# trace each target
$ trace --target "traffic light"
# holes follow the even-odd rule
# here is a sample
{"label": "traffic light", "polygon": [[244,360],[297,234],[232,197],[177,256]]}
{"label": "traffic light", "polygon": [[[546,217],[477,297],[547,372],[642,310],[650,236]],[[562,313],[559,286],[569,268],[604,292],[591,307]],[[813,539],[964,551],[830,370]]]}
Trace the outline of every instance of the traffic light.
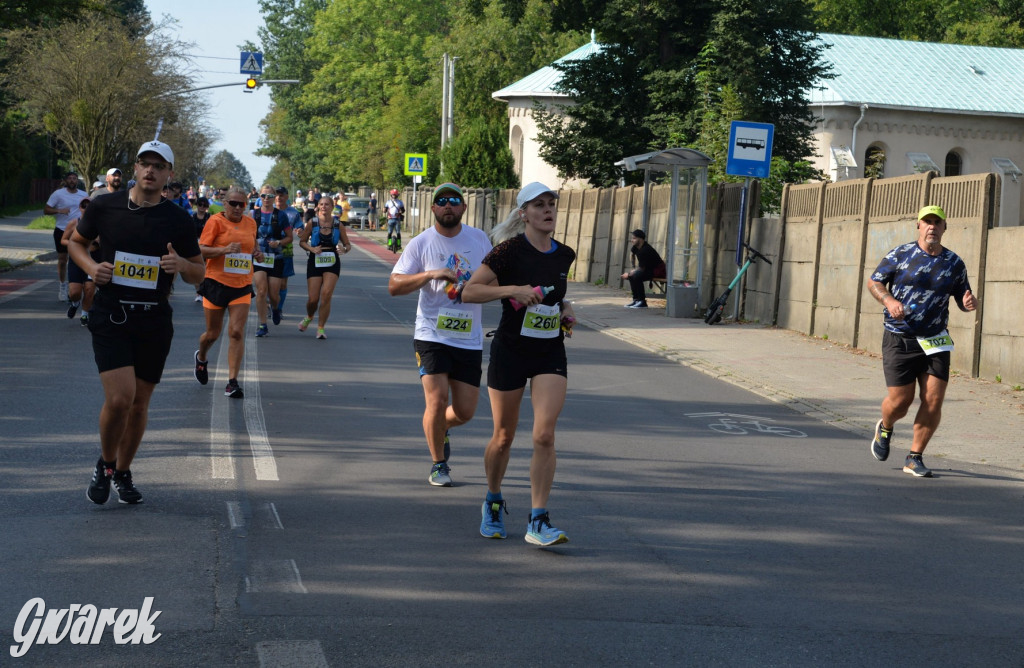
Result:
{"label": "traffic light", "polygon": [[244,92],[251,93],[255,89],[256,89],[258,85],[258,81],[254,78],[251,77],[246,80],[245,85],[246,87]]}

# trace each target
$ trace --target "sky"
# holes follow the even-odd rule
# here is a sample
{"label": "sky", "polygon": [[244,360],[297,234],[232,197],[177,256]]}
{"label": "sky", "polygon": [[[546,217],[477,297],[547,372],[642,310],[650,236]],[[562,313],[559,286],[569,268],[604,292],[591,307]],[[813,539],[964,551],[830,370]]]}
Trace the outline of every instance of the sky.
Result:
{"label": "sky", "polygon": [[243,92],[245,76],[240,73],[240,45],[247,41],[259,44],[258,29],[263,23],[257,0],[234,0],[227,2],[188,0],[146,0],[146,5],[154,22],[159,24],[166,13],[178,21],[178,25],[168,29],[179,41],[195,43],[189,52],[196,70],[195,79],[183,83],[187,89],[216,84],[238,82],[238,86],[196,91],[195,95],[206,101],[208,123],[221,136],[212,146],[212,154],[227,149],[247,167],[255,185],[260,186],[274,163],[273,159],[255,155],[261,134],[259,123],[269,111],[271,102],[268,86],[263,86],[251,93]]}

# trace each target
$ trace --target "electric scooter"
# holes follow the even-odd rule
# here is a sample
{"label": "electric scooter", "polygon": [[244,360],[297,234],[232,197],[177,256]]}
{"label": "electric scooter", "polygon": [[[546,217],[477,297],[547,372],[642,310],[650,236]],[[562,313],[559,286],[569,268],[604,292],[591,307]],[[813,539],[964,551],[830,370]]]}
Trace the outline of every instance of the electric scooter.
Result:
{"label": "electric scooter", "polygon": [[742,244],[748,251],[746,260],[726,289],[708,308],[705,313],[705,323],[709,325],[713,325],[721,320],[723,312],[731,292],[750,265],[758,260],[763,260],[771,266],[772,262],[762,254],[747,244]]}

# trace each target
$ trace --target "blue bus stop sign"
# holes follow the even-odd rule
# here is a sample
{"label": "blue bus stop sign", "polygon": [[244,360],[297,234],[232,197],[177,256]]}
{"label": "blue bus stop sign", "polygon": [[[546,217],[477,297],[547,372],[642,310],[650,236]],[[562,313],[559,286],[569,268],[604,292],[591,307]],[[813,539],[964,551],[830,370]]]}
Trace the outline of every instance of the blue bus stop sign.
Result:
{"label": "blue bus stop sign", "polygon": [[730,175],[761,178],[769,177],[774,131],[774,125],[770,124],[739,121],[733,121],[730,130],[726,173]]}

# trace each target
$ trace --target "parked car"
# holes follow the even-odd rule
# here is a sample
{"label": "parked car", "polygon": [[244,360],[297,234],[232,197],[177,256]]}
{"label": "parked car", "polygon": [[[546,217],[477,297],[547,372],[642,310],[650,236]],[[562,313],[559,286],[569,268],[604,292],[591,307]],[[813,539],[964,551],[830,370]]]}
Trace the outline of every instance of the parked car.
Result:
{"label": "parked car", "polygon": [[349,211],[349,227],[358,227],[365,230],[368,226],[369,198],[353,196],[347,196],[351,207]]}

